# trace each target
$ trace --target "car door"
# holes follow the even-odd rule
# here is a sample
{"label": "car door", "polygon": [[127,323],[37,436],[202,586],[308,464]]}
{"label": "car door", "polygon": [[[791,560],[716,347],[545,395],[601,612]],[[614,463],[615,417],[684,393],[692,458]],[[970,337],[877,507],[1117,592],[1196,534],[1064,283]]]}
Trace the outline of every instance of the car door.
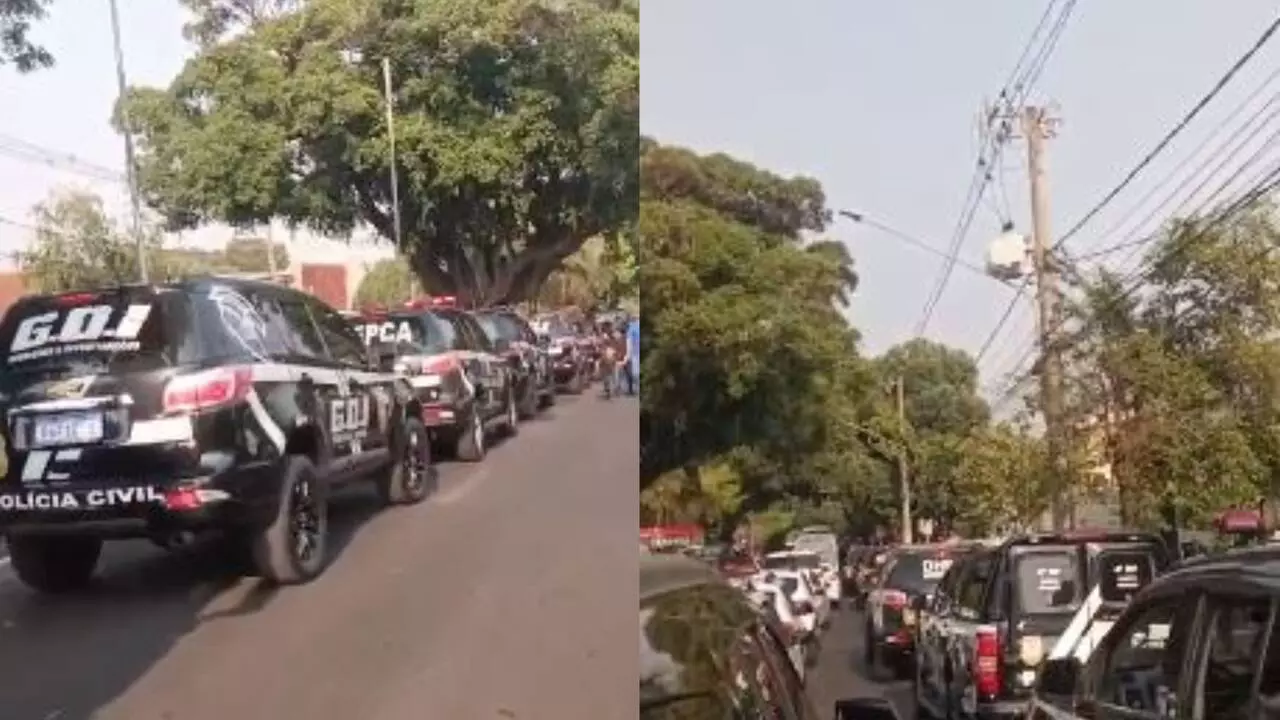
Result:
{"label": "car door", "polygon": [[945,656],[943,671],[947,702],[952,707],[971,712],[977,701],[973,664],[976,656],[978,629],[985,621],[985,600],[997,557],[996,552],[980,552],[971,558],[965,573],[958,582],[955,597],[949,608],[944,638]]}
{"label": "car door", "polygon": [[338,363],[344,376],[347,395],[341,407],[334,407],[331,423],[338,424],[351,438],[349,446],[357,470],[368,471],[386,462],[390,446],[392,402],[391,385],[395,378],[390,374],[378,372],[370,369],[366,349],[359,337],[336,311],[313,298],[308,298],[308,307],[332,358]]}
{"label": "car door", "polygon": [[1194,649],[1204,635],[1203,598],[1199,593],[1165,593],[1130,607],[1090,658],[1077,699],[1077,714],[1097,720],[1132,720],[1136,718],[1169,719],[1192,718],[1192,704],[1184,702],[1193,686]]}
{"label": "car door", "polygon": [[476,319],[468,313],[459,313],[460,327],[471,336],[471,343],[477,355],[477,372],[481,382],[488,391],[486,395],[486,417],[493,417],[502,413],[505,409],[508,387],[507,366],[504,360],[497,355],[494,345]]}
{"label": "car door", "polygon": [[1265,676],[1268,633],[1275,633],[1274,622],[1276,604],[1268,591],[1220,593],[1211,587],[1206,598],[1204,643],[1197,643],[1197,656],[1190,665],[1196,670],[1192,677],[1188,707],[1194,720],[1254,720],[1265,707],[1262,701],[1260,685]]}
{"label": "car door", "polygon": [[951,607],[960,582],[972,562],[972,557],[961,557],[946,573],[937,588],[920,613],[919,622],[919,641],[917,645],[917,662],[921,694],[929,701],[936,704],[941,703],[945,690],[945,675],[943,671],[947,649]]}
{"label": "car door", "polygon": [[294,366],[299,394],[308,407],[308,413],[323,430],[328,470],[335,479],[342,479],[354,471],[356,464],[353,451],[360,448],[352,446],[352,434],[345,428],[347,400],[350,394],[344,369],[338,361],[330,355],[322,334],[307,306],[306,296],[299,293],[263,289],[258,292],[263,296],[268,296],[279,311],[279,330],[287,335],[287,341],[295,349]]}

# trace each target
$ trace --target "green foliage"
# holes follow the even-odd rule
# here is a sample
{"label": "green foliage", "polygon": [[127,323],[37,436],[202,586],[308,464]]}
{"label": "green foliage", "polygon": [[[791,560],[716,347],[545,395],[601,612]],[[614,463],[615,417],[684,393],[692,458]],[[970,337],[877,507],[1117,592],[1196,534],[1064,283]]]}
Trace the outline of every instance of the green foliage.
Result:
{"label": "green foliage", "polygon": [[[31,248],[21,256],[24,272],[34,287],[46,292],[56,292],[135,282],[139,279],[138,248],[134,240],[105,215],[101,199],[94,195],[77,191],[57,194],[35,208],[37,230]],[[165,271],[165,259],[162,255],[159,235],[151,234],[144,239],[143,246],[148,258],[150,268],[157,276]]]}
{"label": "green foliage", "polygon": [[413,274],[407,263],[400,257],[377,261],[369,270],[361,281],[354,296],[354,306],[361,307],[374,305],[389,306],[400,305],[412,299],[413,287]]}
{"label": "green foliage", "polygon": [[638,3],[577,0],[441,0],[437,2],[314,0],[304,3],[264,0],[185,0],[196,16],[188,32],[204,45],[166,89],[132,88],[117,111],[118,124],[126,116],[140,148],[140,180],[149,203],[176,228],[216,221],[249,228],[275,217],[337,237],[365,225],[393,240],[390,175],[392,155],[384,112],[382,59],[390,60],[395,106],[396,163],[403,230],[402,252],[427,287],[457,295],[465,302],[515,302],[532,297],[549,274],[591,237],[616,233],[634,219],[638,156]]}
{"label": "green foliage", "polygon": [[[641,313],[645,320],[645,351],[642,357],[642,518],[707,522],[729,533],[740,523],[750,524],[758,539],[780,538],[793,523],[821,523],[867,535],[895,524],[898,510],[898,458],[906,457],[915,477],[916,511],[947,526],[988,517],[1002,522],[1018,520],[1043,498],[1029,477],[1043,453],[1038,440],[988,427],[989,409],[979,397],[975,362],[964,353],[924,340],[908,342],[871,361],[858,355],[858,335],[837,309],[850,303],[859,281],[847,246],[833,241],[806,241],[811,234],[822,232],[830,218],[821,187],[809,178],[782,178],[724,155],[702,156],[645,139],[641,165],[640,254]],[[898,415],[891,384],[903,379],[905,416]],[[708,478],[733,477],[730,503]],[[1013,488],[1028,490],[1026,502],[1010,500]],[[967,465],[960,461],[968,448],[982,453]]]}
{"label": "green foliage", "polygon": [[1280,472],[1280,340],[1280,260],[1272,250],[1280,240],[1273,207],[1265,206],[1246,210],[1218,225],[1192,220],[1175,222],[1147,254],[1145,267],[1151,268],[1138,292],[1129,292],[1133,284],[1102,271],[1093,276],[1076,309],[1077,328],[1069,365],[1072,408],[1077,424],[1090,430],[1077,433],[1080,450],[1094,462],[1110,465],[1126,521],[1152,525],[1163,521],[1157,509],[1172,500],[1183,522],[1205,527],[1220,511],[1235,506],[1255,506],[1259,498],[1277,495]]}
{"label": "green foliage", "polygon": [[[37,234],[29,250],[22,255],[23,268],[33,287],[45,292],[58,292],[136,282],[139,277],[138,246],[132,235],[106,215],[100,198],[90,193],[71,191],[56,193],[35,208]],[[222,252],[180,248],[163,248],[161,235],[148,228],[143,244],[148,260],[148,268],[151,278],[166,279],[203,274],[234,273],[262,273],[267,271],[265,241],[252,239],[232,240]],[[286,247],[276,244],[277,268],[283,270],[289,264]]]}
{"label": "green foliage", "polygon": [[31,40],[29,34],[33,24],[47,18],[47,9],[53,0],[0,0],[0,64],[10,64],[23,73],[52,67],[54,60],[52,55],[44,48]]}

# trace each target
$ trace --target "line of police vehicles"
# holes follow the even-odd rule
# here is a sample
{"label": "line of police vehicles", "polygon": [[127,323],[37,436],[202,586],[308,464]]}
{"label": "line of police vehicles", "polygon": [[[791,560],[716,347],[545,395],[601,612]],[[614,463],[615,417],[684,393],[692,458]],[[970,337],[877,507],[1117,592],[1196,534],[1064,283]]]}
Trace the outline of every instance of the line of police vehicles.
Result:
{"label": "line of police vehicles", "polygon": [[306,582],[322,572],[329,556],[329,498],[337,487],[368,481],[386,505],[412,505],[429,497],[437,481],[434,459],[441,453],[469,462],[481,461],[495,433],[515,434],[520,422],[554,402],[558,384],[580,390],[588,365],[570,338],[541,338],[521,316],[504,308],[465,313],[447,300],[425,300],[391,311],[350,318],[306,293],[273,283],[211,276],[177,282],[23,297],[0,319],[0,430],[6,454],[0,488],[0,525],[13,571],[23,583],[41,592],[68,592],[85,586],[94,574],[105,540],[147,538],[164,547],[181,546],[201,534],[214,534],[258,575],[281,584]]}
{"label": "line of police vehicles", "polygon": [[[1179,561],[1163,537],[1143,533],[1082,531],[1020,535],[990,542],[962,541],[875,549],[864,556],[875,568],[859,631],[865,634],[866,664],[874,679],[897,678],[911,683],[915,717],[939,720],[1132,720],[1153,718],[1199,720],[1274,720],[1280,717],[1280,545],[1246,548]],[[833,716],[846,720],[894,720],[904,713],[881,698],[863,697],[837,702]],[[806,718],[833,717],[814,710],[803,696],[771,693],[766,685],[757,691],[777,703],[776,717]],[[768,613],[759,614],[757,633],[773,634],[753,651],[766,655],[772,645],[785,652],[788,635]],[[660,699],[645,700],[645,682],[642,676],[641,717],[662,718]],[[696,648],[673,647],[672,656],[696,656]],[[791,679],[785,676],[769,682],[784,687]],[[745,693],[740,679],[723,679]]]}

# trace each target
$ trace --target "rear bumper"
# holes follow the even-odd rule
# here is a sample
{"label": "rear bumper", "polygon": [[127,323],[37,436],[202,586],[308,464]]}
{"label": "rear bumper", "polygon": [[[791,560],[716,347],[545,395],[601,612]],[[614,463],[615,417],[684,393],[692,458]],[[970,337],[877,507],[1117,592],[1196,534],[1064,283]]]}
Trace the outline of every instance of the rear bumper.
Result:
{"label": "rear bumper", "polygon": [[430,429],[450,429],[456,427],[464,415],[464,409],[453,404],[437,403],[427,404],[423,403],[421,412],[423,424]]}
{"label": "rear bumper", "polygon": [[103,482],[81,481],[63,487],[7,489],[0,491],[0,532],[9,535],[87,535],[106,538],[133,538],[166,536],[178,533],[249,526],[265,526],[274,518],[280,501],[279,484],[282,476],[279,462],[264,462],[236,468],[216,475],[175,480],[139,479],[122,482]]}
{"label": "rear bumper", "polygon": [[1017,701],[993,701],[995,702],[979,703],[976,709],[975,717],[979,720],[1020,720],[1026,716],[1026,703]]}

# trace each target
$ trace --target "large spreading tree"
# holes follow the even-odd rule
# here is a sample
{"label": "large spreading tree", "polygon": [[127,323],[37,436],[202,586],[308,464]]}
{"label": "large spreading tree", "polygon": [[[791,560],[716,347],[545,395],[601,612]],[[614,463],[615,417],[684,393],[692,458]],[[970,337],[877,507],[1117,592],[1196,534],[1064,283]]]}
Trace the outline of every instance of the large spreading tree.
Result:
{"label": "large spreading tree", "polygon": [[313,0],[309,2],[186,0],[196,13],[188,31],[201,48],[166,89],[132,88],[117,111],[117,122],[136,137],[140,151],[140,180],[147,202],[175,228],[215,222],[253,228],[274,217],[335,237],[368,226],[387,239],[396,238],[390,177],[393,157],[383,93],[383,59],[389,60],[394,109],[395,159],[402,226],[400,248],[425,286],[477,303],[518,301],[532,296],[551,273],[589,238],[622,232],[637,215],[639,3],[592,0],[440,0],[436,2]]}

